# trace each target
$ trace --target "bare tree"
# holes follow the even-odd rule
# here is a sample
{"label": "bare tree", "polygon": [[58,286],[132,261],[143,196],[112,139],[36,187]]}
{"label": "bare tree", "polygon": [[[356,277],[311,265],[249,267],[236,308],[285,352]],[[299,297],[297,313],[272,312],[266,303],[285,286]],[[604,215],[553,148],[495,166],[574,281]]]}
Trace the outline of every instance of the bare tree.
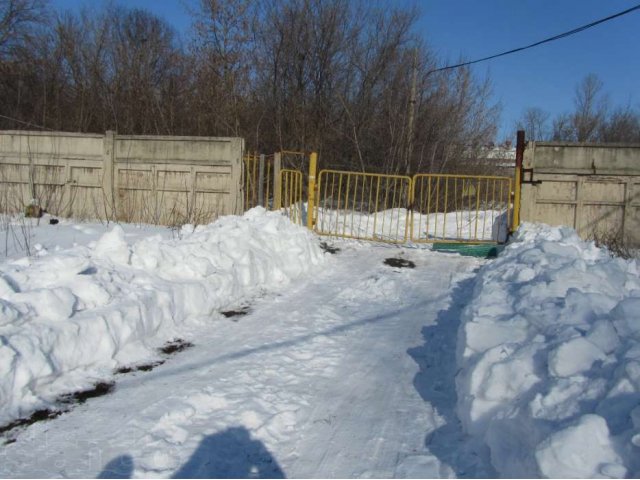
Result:
{"label": "bare tree", "polygon": [[195,36],[191,44],[191,52],[195,60],[196,74],[196,87],[198,91],[198,113],[202,128],[210,133],[214,130],[229,135],[242,136],[244,106],[248,91],[251,66],[249,57],[252,41],[252,21],[254,13],[251,2],[247,0],[200,0],[199,10],[193,12]]}
{"label": "bare tree", "polygon": [[[39,38],[42,34],[48,18],[44,0],[0,0],[0,97],[3,101],[0,111],[5,117],[18,118],[18,122],[9,121],[5,118],[0,119],[0,124],[6,128],[13,128],[38,127],[41,117],[36,113],[38,106],[35,102],[33,92],[41,87],[41,79],[44,72],[43,64],[39,64],[40,52],[36,51]],[[25,116],[22,112],[28,112]]]}
{"label": "bare tree", "polygon": [[555,141],[588,142],[640,142],[640,113],[629,106],[621,107],[611,110],[608,98],[603,92],[603,84],[595,75],[589,74],[576,86],[574,102],[575,108],[572,113],[564,113],[554,117],[551,139]]}
{"label": "bare tree", "polygon": [[575,141],[575,130],[571,115],[569,114],[560,114],[553,120],[552,133],[551,139],[554,141]]}
{"label": "bare tree", "polygon": [[0,58],[5,57],[21,46],[34,34],[33,27],[46,19],[45,0],[0,0]]}
{"label": "bare tree", "polygon": [[[494,139],[498,110],[490,101],[491,81],[478,81],[467,68],[433,73],[439,62],[432,50],[416,36],[417,9],[358,0],[200,0],[193,14],[194,27],[184,49],[178,36],[169,25],[148,11],[112,6],[54,16],[41,30],[29,29],[26,15],[23,31],[30,32],[29,48],[17,51],[11,59],[0,59],[0,98],[7,99],[3,109],[22,122],[39,124],[47,128],[93,132],[115,129],[121,133],[244,136],[248,149],[320,151],[325,166],[402,173],[430,170],[439,171],[455,165],[469,165],[469,152]],[[0,0],[0,5],[37,4],[36,0]],[[0,120],[0,125],[16,125]]]}
{"label": "bare tree", "polygon": [[575,111],[572,118],[575,135],[575,140],[579,142],[588,142],[597,141],[597,136],[598,132],[605,120],[608,106],[608,99],[602,95],[603,82],[594,74],[588,74],[576,88],[574,101],[575,107]]}
{"label": "bare tree", "polygon": [[127,10],[120,8],[113,8],[109,13],[112,31],[109,67],[112,75],[108,97],[108,102],[115,128],[124,133],[170,133],[171,129],[163,107],[163,89],[175,74],[175,65],[177,53],[174,43],[174,30],[163,21],[146,11],[137,9]]}
{"label": "bare tree", "polygon": [[532,140],[537,140],[541,141],[548,140],[550,136],[548,121],[550,116],[548,112],[536,107],[528,107],[523,113],[520,119],[516,123],[516,130],[524,130],[526,138]]}
{"label": "bare tree", "polygon": [[600,141],[605,142],[640,143],[640,113],[627,106],[616,109],[601,127],[598,136]]}

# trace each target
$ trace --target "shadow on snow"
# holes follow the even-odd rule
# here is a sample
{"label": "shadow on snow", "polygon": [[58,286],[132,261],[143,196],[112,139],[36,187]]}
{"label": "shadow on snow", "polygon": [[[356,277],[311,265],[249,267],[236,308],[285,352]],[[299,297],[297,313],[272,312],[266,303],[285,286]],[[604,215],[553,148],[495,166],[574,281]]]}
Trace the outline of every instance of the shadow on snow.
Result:
{"label": "shadow on snow", "polygon": [[[249,432],[243,427],[233,427],[219,433],[205,437],[201,442],[188,461],[173,474],[171,478],[285,478],[284,472],[262,442],[252,439]],[[133,459],[128,455],[123,455],[115,458],[107,464],[97,478],[131,478],[134,467]]]}
{"label": "shadow on snow", "polygon": [[450,305],[447,309],[439,312],[436,321],[433,325],[423,327],[422,332],[424,342],[422,346],[411,348],[407,352],[419,366],[419,371],[414,378],[414,386],[423,399],[432,405],[444,422],[442,426],[426,435],[425,445],[441,462],[450,466],[458,478],[478,478],[495,477],[496,473],[488,462],[488,450],[483,451],[484,447],[472,444],[465,435],[456,413],[457,396],[455,378],[457,373],[456,354],[457,336],[462,311],[472,293],[474,277],[462,281],[452,290]]}
{"label": "shadow on snow", "polygon": [[[144,377],[146,382],[158,378],[167,378],[204,367],[236,360],[263,353],[288,348],[311,341],[318,337],[340,335],[362,327],[385,322],[396,318],[421,307],[443,299],[449,297],[449,293],[441,296],[387,311],[376,315],[358,319],[351,322],[331,327],[321,331],[301,335],[289,339],[261,345],[236,352],[227,353],[204,361],[191,363],[159,371],[155,370]],[[129,383],[125,381],[119,384],[119,390],[134,387],[135,383]]]}
{"label": "shadow on snow", "polygon": [[128,479],[132,477],[133,469],[133,460],[131,456],[127,455],[123,455],[116,457],[106,464],[101,473],[96,477],[99,479]]}

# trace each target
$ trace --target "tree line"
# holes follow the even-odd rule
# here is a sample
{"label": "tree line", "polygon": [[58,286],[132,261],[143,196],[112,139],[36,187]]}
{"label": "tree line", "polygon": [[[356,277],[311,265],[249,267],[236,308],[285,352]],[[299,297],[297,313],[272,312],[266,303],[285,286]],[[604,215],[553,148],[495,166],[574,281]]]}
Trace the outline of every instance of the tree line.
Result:
{"label": "tree line", "polygon": [[537,107],[527,108],[516,123],[516,128],[524,130],[527,138],[532,140],[601,143],[640,143],[640,110],[629,105],[619,106],[613,105],[605,91],[603,82],[594,74],[589,74],[576,86],[574,94],[574,111],[559,114],[552,119],[549,113]]}
{"label": "tree line", "polygon": [[419,13],[415,8],[366,0],[202,0],[194,7],[192,28],[182,35],[162,19],[148,11],[115,5],[58,13],[44,0],[0,0],[0,129],[45,129],[80,132],[115,130],[121,134],[236,136],[245,137],[247,149],[268,152],[282,150],[319,151],[324,165],[342,168],[402,173],[450,170],[472,149],[489,143],[495,137],[499,108],[490,102],[491,81],[475,79],[468,68],[432,72],[443,63],[415,31]]}

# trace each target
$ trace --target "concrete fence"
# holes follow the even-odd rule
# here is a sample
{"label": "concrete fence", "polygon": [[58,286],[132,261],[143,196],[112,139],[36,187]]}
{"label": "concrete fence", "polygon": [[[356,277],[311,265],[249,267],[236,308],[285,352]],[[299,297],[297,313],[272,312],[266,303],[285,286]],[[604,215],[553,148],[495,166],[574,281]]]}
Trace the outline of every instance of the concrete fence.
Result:
{"label": "concrete fence", "polygon": [[243,213],[242,172],[243,139],[236,138],[157,136],[123,136],[110,131],[103,135],[56,132],[0,131],[0,210],[9,213],[24,211],[26,205],[34,203],[52,214],[66,217],[173,225],[208,222],[220,215]]}
{"label": "concrete fence", "polygon": [[529,142],[525,148],[523,165],[524,171],[524,182],[522,186],[521,217],[522,221],[537,221],[555,225],[567,225],[575,228],[583,238],[608,235],[620,235],[631,247],[640,247],[640,145],[618,144],[593,144],[537,142]]}

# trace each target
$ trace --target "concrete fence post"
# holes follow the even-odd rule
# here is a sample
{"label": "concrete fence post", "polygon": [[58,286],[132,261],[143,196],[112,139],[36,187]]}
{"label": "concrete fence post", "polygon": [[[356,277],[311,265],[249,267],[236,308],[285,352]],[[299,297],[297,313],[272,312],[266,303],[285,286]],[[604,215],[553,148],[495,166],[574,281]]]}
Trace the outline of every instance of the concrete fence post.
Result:
{"label": "concrete fence post", "polygon": [[[230,211],[231,214],[242,215],[247,205],[245,205],[246,197],[243,193],[244,192],[243,185],[243,158],[245,150],[244,139],[240,138],[233,139],[231,146],[232,155],[230,159],[231,163],[230,196],[231,194]],[[236,152],[238,156],[234,155]]]}
{"label": "concrete fence post", "polygon": [[281,179],[280,175],[281,167],[281,153],[277,151],[274,155],[274,169],[273,173],[274,177],[273,181],[274,189],[274,210],[279,210],[282,208],[281,191]]}
{"label": "concrete fence post", "polygon": [[258,205],[263,207],[265,206],[264,193],[265,166],[265,154],[260,154],[259,159],[259,168],[258,191]]}
{"label": "concrete fence post", "polygon": [[117,217],[117,209],[116,202],[117,196],[115,190],[115,178],[114,180],[115,170],[114,160],[115,154],[115,144],[116,132],[111,130],[105,132],[103,147],[103,167],[102,186],[104,194],[105,210],[106,220],[115,220]]}

